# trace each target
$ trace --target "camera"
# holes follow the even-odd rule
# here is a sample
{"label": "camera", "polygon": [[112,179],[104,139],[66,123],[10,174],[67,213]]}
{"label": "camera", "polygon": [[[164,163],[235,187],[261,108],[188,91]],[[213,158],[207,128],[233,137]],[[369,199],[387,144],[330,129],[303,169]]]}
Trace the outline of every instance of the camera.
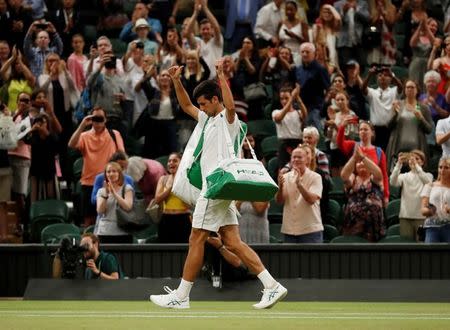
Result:
{"label": "camera", "polygon": [[136,48],[144,49],[145,46],[143,42],[142,41],[138,41],[137,43],[136,41]]}
{"label": "camera", "polygon": [[89,247],[85,245],[78,245],[77,241],[73,238],[64,237],[61,241],[60,246],[56,252],[59,257],[61,261],[61,278],[68,279],[83,278],[83,274],[85,266],[85,262],[84,258],[83,253],[89,250]]}
{"label": "camera", "polygon": [[94,122],[101,123],[105,121],[104,117],[100,116],[93,116],[92,118],[92,122]]}
{"label": "camera", "polygon": [[108,69],[116,69],[116,60],[117,60],[116,56],[112,56],[109,61],[105,63],[105,68]]}
{"label": "camera", "polygon": [[47,29],[48,25],[48,23],[46,22],[42,23],[39,23],[35,25],[38,29],[42,29],[43,30]]}

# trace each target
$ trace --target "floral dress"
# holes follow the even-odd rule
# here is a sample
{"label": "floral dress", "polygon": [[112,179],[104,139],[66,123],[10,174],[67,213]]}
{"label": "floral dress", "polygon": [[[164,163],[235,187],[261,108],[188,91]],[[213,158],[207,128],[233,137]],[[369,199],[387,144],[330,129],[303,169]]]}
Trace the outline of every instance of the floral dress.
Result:
{"label": "floral dress", "polygon": [[343,226],[343,234],[346,235],[360,236],[372,242],[376,242],[385,235],[385,227],[383,211],[383,192],[380,186],[375,183],[372,179],[362,182],[357,176],[352,187],[348,188],[346,192],[348,197],[348,202],[345,208],[345,218]]}

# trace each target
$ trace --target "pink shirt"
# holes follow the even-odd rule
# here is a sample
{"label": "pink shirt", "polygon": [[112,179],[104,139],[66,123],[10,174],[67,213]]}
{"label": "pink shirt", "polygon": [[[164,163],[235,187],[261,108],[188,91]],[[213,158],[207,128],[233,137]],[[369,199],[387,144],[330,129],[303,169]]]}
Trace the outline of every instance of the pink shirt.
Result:
{"label": "pink shirt", "polygon": [[147,166],[147,170],[144,172],[144,176],[138,183],[139,188],[143,194],[146,201],[150,202],[154,197],[158,182],[161,176],[165,175],[166,173],[165,169],[162,164],[157,161],[149,159],[143,159],[143,160]]}
{"label": "pink shirt", "polygon": [[[31,145],[27,144],[21,140],[18,141],[18,146],[14,149],[8,151],[8,155],[10,155],[20,157],[26,159],[31,160]],[[18,115],[14,121],[16,124],[21,122],[23,118],[22,119],[22,115]]]}
{"label": "pink shirt", "polygon": [[[303,197],[298,189],[295,180],[296,178],[294,170],[284,174],[285,184],[283,185],[282,192],[285,202],[283,210],[283,217],[281,231],[282,233],[292,235],[301,235],[321,231],[323,230],[322,220],[320,210],[320,198],[313,204],[308,203]],[[306,190],[320,197],[322,196],[322,180],[320,175],[312,171],[307,168],[302,177],[302,183]]]}

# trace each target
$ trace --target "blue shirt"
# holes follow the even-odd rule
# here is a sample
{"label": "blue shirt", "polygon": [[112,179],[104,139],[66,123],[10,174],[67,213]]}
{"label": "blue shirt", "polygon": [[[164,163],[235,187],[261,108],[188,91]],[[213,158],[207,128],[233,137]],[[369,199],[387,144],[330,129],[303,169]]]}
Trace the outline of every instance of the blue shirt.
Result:
{"label": "blue shirt", "polygon": [[[103,184],[105,180],[104,175],[104,173],[99,173],[95,178],[92,192],[91,197],[91,203],[96,206],[97,197],[97,193],[99,189],[103,187]],[[135,187],[133,179],[128,175],[124,173],[125,184],[127,184],[133,187],[133,191]]]}
{"label": "blue shirt", "polygon": [[330,86],[330,77],[325,67],[324,67],[314,60],[309,65],[301,65],[296,67],[296,79],[301,87],[300,95],[309,112],[314,109],[321,109],[324,101],[325,92]]}
{"label": "blue shirt", "polygon": [[[133,40],[137,39],[137,34],[132,30],[133,28],[133,22],[129,22],[124,25],[124,26],[119,36],[120,39],[125,42],[129,42]],[[150,30],[148,35],[149,39],[154,39],[155,37],[155,33],[161,33],[162,31],[162,27],[161,22],[157,19],[151,18],[147,18],[147,21],[150,26]]]}
{"label": "blue shirt", "polygon": [[27,33],[24,40],[24,54],[28,61],[30,70],[36,78],[43,73],[44,64],[46,56],[52,53],[56,53],[61,56],[63,49],[63,43],[58,33],[53,34],[53,38],[50,34],[50,37],[52,40],[47,49],[42,49],[38,47],[34,47],[32,38],[31,33]]}

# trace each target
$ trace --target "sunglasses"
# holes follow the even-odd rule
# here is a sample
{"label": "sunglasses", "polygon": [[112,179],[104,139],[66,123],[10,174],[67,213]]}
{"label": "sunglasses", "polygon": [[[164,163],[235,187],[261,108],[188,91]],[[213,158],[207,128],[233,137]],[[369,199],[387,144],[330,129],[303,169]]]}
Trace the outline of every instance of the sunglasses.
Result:
{"label": "sunglasses", "polygon": [[105,121],[105,118],[101,116],[96,116],[92,117],[92,122],[94,122],[101,123]]}
{"label": "sunglasses", "polygon": [[19,99],[19,102],[25,103],[29,103],[30,101],[30,99]]}

